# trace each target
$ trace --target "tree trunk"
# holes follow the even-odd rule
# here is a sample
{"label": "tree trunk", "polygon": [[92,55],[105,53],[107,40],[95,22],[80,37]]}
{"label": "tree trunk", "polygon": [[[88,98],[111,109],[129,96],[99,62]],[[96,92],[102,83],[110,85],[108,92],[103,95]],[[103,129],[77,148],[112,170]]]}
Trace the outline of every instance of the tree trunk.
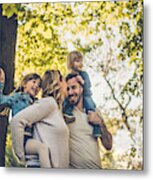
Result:
{"label": "tree trunk", "polygon": [[[13,90],[14,82],[14,70],[15,62],[14,64],[15,54],[16,37],[17,31],[17,22],[16,17],[15,15],[8,19],[7,18],[7,17],[2,16],[2,4],[0,4],[0,68],[1,66],[4,70],[6,75],[5,78],[5,83],[4,94],[8,94]],[[7,130],[8,122],[8,112],[6,108],[1,106],[0,107],[0,166],[5,166],[5,147]]]}

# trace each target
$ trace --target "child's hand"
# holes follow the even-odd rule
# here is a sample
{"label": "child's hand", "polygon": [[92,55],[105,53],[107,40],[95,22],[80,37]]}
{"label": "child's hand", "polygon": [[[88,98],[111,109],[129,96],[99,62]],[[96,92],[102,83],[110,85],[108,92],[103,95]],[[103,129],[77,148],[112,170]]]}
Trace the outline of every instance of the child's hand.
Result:
{"label": "child's hand", "polygon": [[76,76],[78,82],[80,82],[83,86],[84,84],[84,79],[79,75]]}
{"label": "child's hand", "polygon": [[1,67],[0,70],[0,82],[4,84],[5,82],[5,74],[3,69]]}

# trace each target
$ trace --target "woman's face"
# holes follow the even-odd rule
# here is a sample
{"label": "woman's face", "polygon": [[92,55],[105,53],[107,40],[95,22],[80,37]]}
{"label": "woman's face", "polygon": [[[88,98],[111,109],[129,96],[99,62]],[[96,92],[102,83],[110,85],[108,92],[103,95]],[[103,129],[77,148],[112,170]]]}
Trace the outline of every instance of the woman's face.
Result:
{"label": "woman's face", "polygon": [[29,80],[28,82],[23,85],[24,91],[24,92],[29,94],[34,97],[39,93],[40,87],[40,79],[31,79],[33,80]]}

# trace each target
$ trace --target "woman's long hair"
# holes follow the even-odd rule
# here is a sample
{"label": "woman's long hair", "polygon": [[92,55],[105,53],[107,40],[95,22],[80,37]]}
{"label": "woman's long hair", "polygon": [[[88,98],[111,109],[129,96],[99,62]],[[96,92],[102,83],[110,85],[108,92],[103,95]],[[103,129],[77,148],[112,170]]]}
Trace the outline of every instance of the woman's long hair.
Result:
{"label": "woman's long hair", "polygon": [[61,110],[62,102],[62,97],[60,84],[59,84],[63,77],[62,76],[59,70],[47,70],[44,74],[42,78],[42,85],[41,83],[42,91],[42,97],[46,97],[51,96],[54,98],[58,105]]}

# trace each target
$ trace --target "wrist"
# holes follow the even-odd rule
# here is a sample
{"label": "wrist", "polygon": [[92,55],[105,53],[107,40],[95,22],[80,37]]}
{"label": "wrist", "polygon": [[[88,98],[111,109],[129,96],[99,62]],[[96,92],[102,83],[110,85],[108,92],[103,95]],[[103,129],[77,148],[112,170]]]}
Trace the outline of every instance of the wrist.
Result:
{"label": "wrist", "polygon": [[0,82],[0,92],[2,92],[4,88],[4,83]]}
{"label": "wrist", "polygon": [[101,127],[102,131],[106,130],[107,129],[105,124],[103,120],[102,119],[99,125]]}

